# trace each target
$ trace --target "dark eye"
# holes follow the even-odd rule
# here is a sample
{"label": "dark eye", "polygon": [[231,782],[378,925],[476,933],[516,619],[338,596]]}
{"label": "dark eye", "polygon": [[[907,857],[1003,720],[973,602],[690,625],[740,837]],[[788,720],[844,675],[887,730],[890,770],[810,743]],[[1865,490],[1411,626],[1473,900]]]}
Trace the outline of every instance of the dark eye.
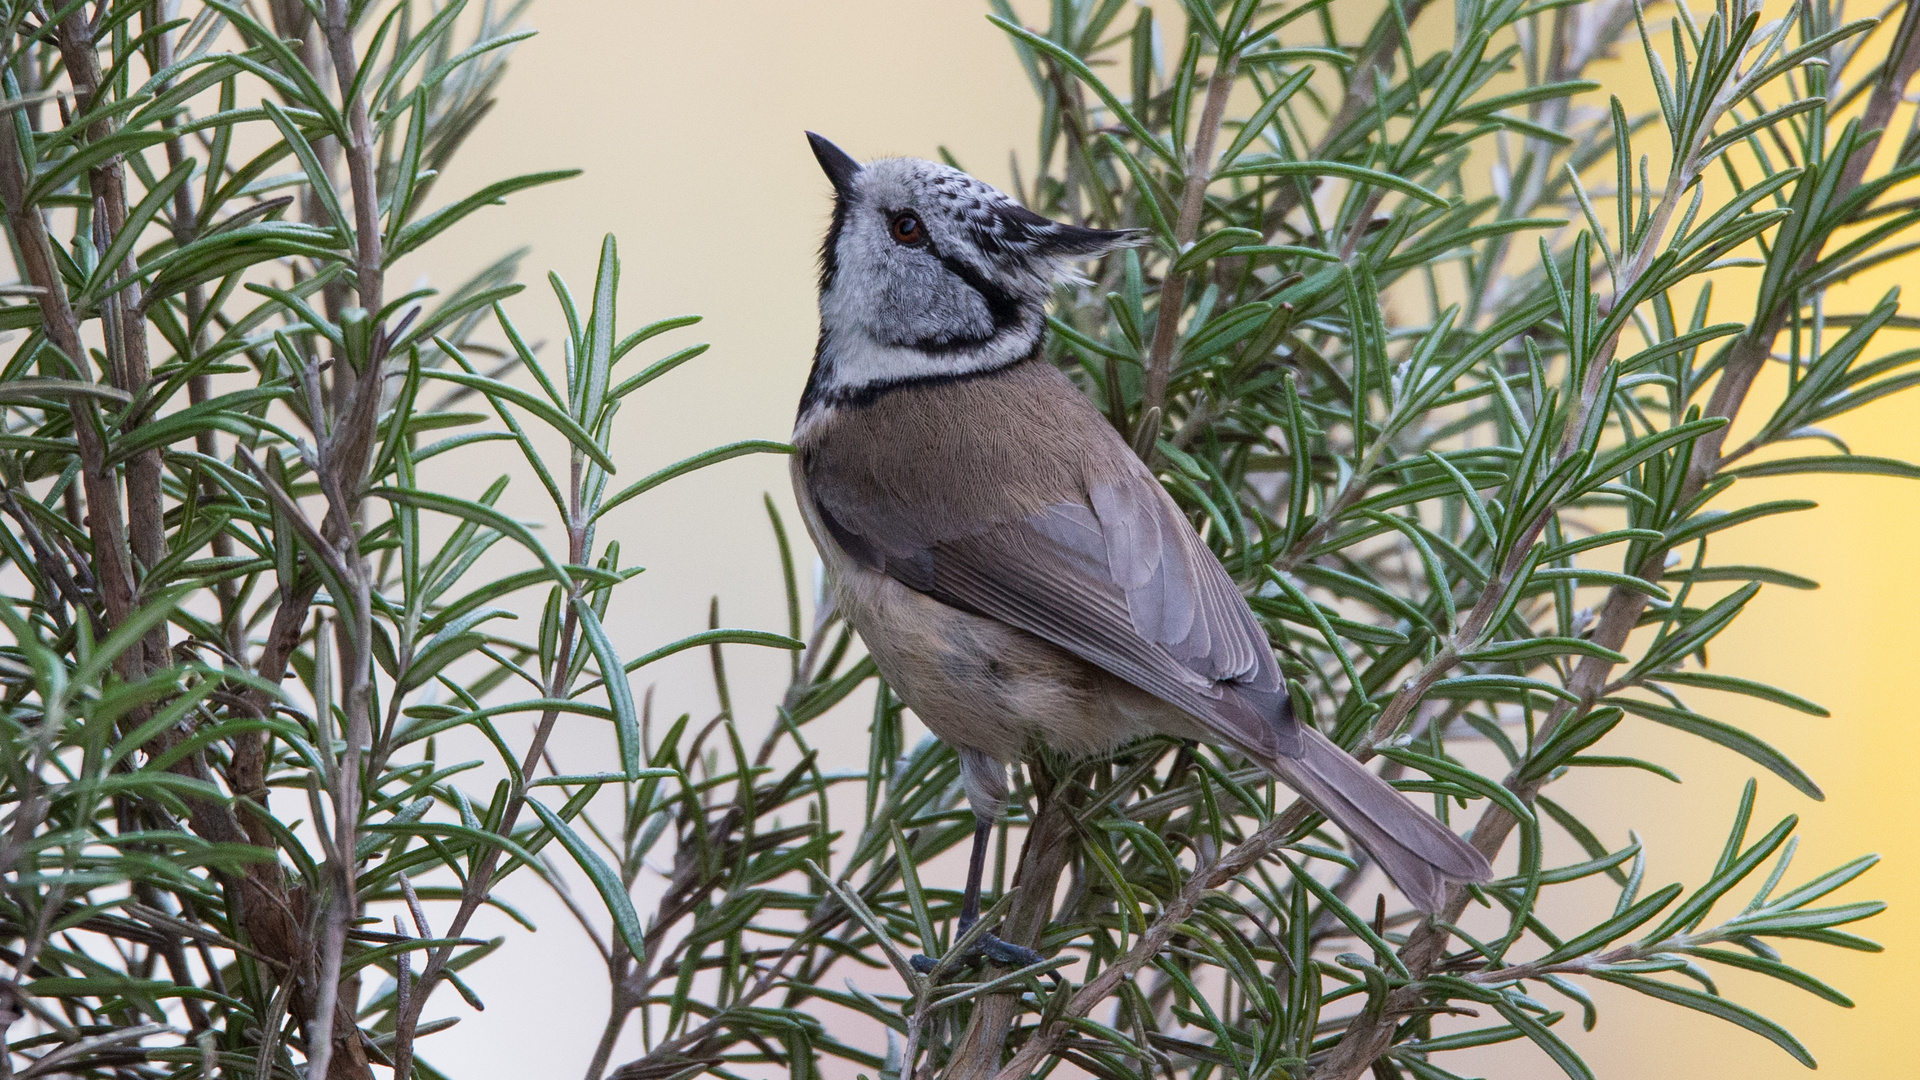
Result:
{"label": "dark eye", "polygon": [[890,232],[893,240],[903,245],[917,245],[926,239],[924,227],[919,217],[911,211],[903,211],[891,217]]}

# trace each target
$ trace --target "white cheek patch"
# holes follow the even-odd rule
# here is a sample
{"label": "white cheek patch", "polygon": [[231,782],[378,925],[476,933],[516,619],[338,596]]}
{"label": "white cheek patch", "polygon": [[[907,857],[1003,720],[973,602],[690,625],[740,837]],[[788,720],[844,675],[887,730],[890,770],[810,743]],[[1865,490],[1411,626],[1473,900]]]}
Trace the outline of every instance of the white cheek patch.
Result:
{"label": "white cheek patch", "polygon": [[883,271],[876,282],[863,283],[877,286],[866,299],[860,322],[874,340],[902,345],[929,342],[944,342],[992,336],[993,319],[982,296],[953,274],[925,249],[897,248],[876,261]]}

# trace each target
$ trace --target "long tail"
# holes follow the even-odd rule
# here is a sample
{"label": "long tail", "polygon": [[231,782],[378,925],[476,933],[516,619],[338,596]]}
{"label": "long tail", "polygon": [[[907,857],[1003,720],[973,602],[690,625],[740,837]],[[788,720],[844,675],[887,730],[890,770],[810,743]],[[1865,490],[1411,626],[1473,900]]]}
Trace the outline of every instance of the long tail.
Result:
{"label": "long tail", "polygon": [[1289,786],[1305,797],[1360,845],[1380,864],[1389,878],[1421,911],[1439,912],[1445,904],[1445,886],[1450,882],[1482,882],[1492,877],[1489,863],[1478,851],[1312,727],[1300,725],[1305,737],[1301,756],[1264,756],[1263,764]]}

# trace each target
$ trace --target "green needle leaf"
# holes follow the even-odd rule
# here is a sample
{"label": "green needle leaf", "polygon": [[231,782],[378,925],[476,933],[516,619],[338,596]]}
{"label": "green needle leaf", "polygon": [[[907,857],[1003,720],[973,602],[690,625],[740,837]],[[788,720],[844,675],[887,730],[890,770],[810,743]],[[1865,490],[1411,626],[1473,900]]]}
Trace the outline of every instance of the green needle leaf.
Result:
{"label": "green needle leaf", "polygon": [[644,929],[622,882],[609,865],[559,816],[534,799],[529,799],[528,804],[585,873],[604,902],[616,928],[633,956],[646,956],[646,945]]}

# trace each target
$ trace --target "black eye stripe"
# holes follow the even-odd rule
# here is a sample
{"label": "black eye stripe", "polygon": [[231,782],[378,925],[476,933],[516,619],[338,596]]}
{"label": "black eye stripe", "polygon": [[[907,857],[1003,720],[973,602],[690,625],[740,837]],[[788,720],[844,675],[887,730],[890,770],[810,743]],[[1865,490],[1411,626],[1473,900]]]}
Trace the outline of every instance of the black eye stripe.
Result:
{"label": "black eye stripe", "polygon": [[1020,323],[1020,303],[1015,296],[991,281],[970,265],[952,256],[934,251],[943,267],[979,296],[987,307],[995,335]]}

